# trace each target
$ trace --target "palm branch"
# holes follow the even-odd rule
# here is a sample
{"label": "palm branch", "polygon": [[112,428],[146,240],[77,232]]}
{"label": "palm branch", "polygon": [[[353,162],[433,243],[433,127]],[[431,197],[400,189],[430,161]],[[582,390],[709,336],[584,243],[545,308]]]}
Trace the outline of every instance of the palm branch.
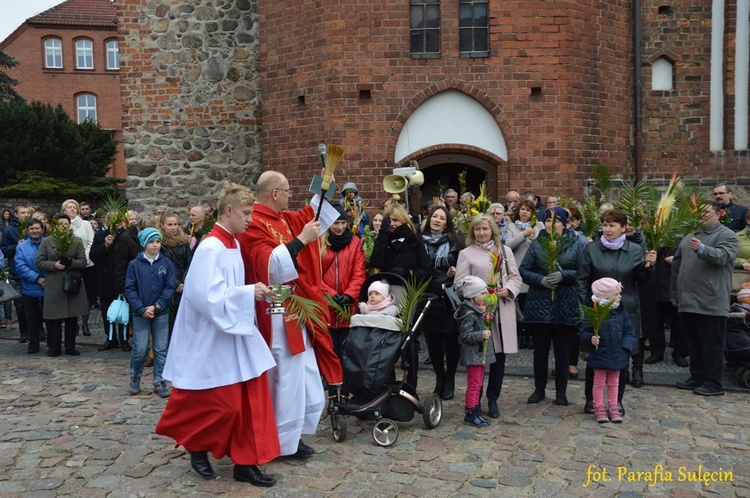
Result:
{"label": "palm branch", "polygon": [[127,212],[127,199],[118,193],[111,194],[111,193],[105,196],[102,200],[102,208],[106,214],[105,214],[107,225],[111,232],[116,231],[120,224],[128,219]]}
{"label": "palm branch", "polygon": [[637,183],[629,182],[625,183],[619,191],[619,197],[616,205],[621,210],[627,214],[629,224],[635,227],[641,227],[648,213],[654,209],[657,201],[657,194],[656,190],[651,184],[642,181]]}
{"label": "palm branch", "polygon": [[592,175],[595,185],[601,193],[601,194],[606,196],[612,185],[612,176],[608,166],[604,163],[598,162],[592,166]]}
{"label": "palm branch", "polygon": [[703,228],[704,209],[706,205],[710,204],[699,192],[695,186],[686,186],[681,189],[676,200],[676,204],[680,219],[676,231],[681,234],[694,233]]}
{"label": "palm branch", "polygon": [[58,218],[52,218],[50,221],[52,227],[49,233],[49,236],[52,240],[52,244],[55,250],[58,252],[59,256],[67,256],[67,255],[73,244],[73,234],[68,227],[66,227],[60,224]]}
{"label": "palm branch", "polygon": [[[611,301],[602,304],[594,302],[592,307],[582,305],[581,308],[582,312],[581,315],[580,322],[585,323],[591,326],[596,336],[598,336],[601,329],[615,308],[615,302]],[[598,344],[595,348],[598,349]]]}
{"label": "palm branch", "polygon": [[364,227],[364,231],[363,250],[365,257],[365,261],[368,266],[370,259],[374,246],[374,233],[369,225]]}
{"label": "palm branch", "polygon": [[598,203],[595,196],[592,195],[585,198],[583,203],[581,212],[582,218],[579,229],[585,236],[593,239],[596,236],[601,225],[601,221],[598,211]]}
{"label": "palm branch", "polygon": [[283,302],[288,314],[296,315],[300,324],[305,324],[309,322],[322,328],[327,330],[327,324],[323,317],[325,316],[325,312],[321,304],[313,300],[294,294],[293,287],[283,287],[281,283],[271,286],[272,291],[280,302]]}
{"label": "palm branch", "polygon": [[335,302],[330,294],[324,292],[324,297],[329,307],[335,310],[341,320],[349,321],[352,315],[350,306],[342,306]]}
{"label": "palm branch", "polygon": [[424,294],[428,287],[431,279],[422,280],[421,282],[417,279],[413,277],[407,280],[404,291],[400,297],[397,305],[398,309],[398,313],[396,321],[401,332],[405,334],[408,333],[411,320],[419,305],[425,298]]}

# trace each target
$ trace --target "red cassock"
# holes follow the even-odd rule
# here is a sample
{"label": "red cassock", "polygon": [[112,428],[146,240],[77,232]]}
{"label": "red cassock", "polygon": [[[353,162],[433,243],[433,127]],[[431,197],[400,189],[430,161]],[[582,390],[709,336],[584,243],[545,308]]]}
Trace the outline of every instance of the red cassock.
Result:
{"label": "red cassock", "polygon": [[[245,264],[246,281],[269,284],[269,267],[272,251],[278,246],[292,241],[302,230],[305,225],[314,218],[313,207],[309,205],[300,211],[279,213],[259,203],[254,203],[253,220],[243,234],[237,234]],[[329,320],[328,306],[323,295],[319,244],[315,242],[306,245],[296,257],[298,278],[292,282],[296,286],[295,293],[301,296],[318,302],[326,315],[322,318],[326,324]],[[306,325],[316,357],[317,364],[321,374],[330,385],[341,384],[343,380],[342,368],[338,357],[333,350],[332,340],[327,328],[308,321]],[[294,318],[285,315],[285,327],[292,355],[298,354],[304,351],[302,329]],[[265,311],[271,304],[260,300],[256,305],[256,314],[260,329],[270,346],[272,335],[271,317]]]}
{"label": "red cassock", "polygon": [[[203,389],[189,389],[174,387],[155,432],[173,439],[190,452],[209,451],[218,459],[229,456],[234,463],[241,465],[257,465],[269,462],[279,456],[280,448],[267,373],[263,373],[257,377],[227,385]],[[184,337],[183,349],[198,350],[190,340],[199,341],[205,346],[206,340],[201,339],[201,334],[220,334],[224,345],[228,341],[243,340],[240,336],[225,333],[220,330],[213,331],[207,323],[202,321],[195,307],[184,297],[176,321],[173,342],[179,341]],[[242,262],[233,237],[220,227],[215,227],[208,237],[217,237],[229,251],[219,250],[220,246],[203,242],[197,250],[193,268],[199,269],[201,264],[208,265],[222,264],[238,271],[239,279],[243,278],[241,270]],[[186,278],[186,292],[190,284],[193,294],[192,299],[201,300],[201,291],[204,296],[207,283],[204,275],[198,272]],[[188,373],[195,371],[190,360],[183,360],[175,368],[193,368]],[[227,350],[214,349],[216,358],[220,359]],[[224,269],[210,268],[206,271],[223,271]],[[232,342],[229,342],[229,353],[232,357]],[[236,258],[236,264],[232,266],[232,258]],[[181,332],[178,327],[186,329]]]}

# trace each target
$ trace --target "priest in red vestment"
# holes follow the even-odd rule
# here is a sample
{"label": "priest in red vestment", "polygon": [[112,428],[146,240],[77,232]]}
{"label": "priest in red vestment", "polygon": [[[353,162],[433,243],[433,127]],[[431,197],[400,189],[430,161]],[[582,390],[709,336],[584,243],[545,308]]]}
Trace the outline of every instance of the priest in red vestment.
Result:
{"label": "priest in red vestment", "polygon": [[[315,196],[310,205],[297,212],[287,211],[291,190],[288,179],[282,174],[274,171],[266,171],[257,180],[257,200],[254,206],[253,221],[243,234],[238,234],[248,281],[261,282],[268,285],[287,283],[294,284],[296,294],[318,302],[326,315],[329,310],[323,296],[319,237],[340,215],[330,204],[324,202],[319,222],[313,221],[319,197]],[[301,441],[301,434],[314,434],[327,403],[320,379],[321,373],[329,385],[342,384],[341,364],[333,349],[331,338],[327,328],[311,323],[300,323],[291,315],[266,314],[269,303],[257,302],[256,309],[260,329],[269,344],[277,366],[268,372],[282,454],[306,458],[315,452]],[[328,323],[328,317],[324,315],[323,322]]]}
{"label": "priest in red vestment", "polygon": [[172,438],[190,452],[192,469],[205,478],[213,477],[213,470],[206,454],[210,451],[215,458],[230,457],[235,464],[233,475],[235,480],[266,487],[274,485],[276,479],[261,472],[256,466],[278,458],[280,450],[267,372],[275,363],[267,344],[257,327],[254,302],[271,296],[270,288],[261,283],[245,285],[245,270],[235,233],[244,231],[251,219],[254,197],[247,187],[227,182],[222,189],[218,204],[219,220],[197,248],[184,284],[184,294],[177,316],[163,376],[173,383],[173,391],[155,432]]}

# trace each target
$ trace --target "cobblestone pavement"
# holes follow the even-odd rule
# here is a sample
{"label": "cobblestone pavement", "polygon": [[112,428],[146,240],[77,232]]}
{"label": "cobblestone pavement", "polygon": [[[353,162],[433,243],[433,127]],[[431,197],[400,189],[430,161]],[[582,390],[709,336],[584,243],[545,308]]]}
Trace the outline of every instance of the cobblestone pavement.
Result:
{"label": "cobblestone pavement", "polygon": [[[308,461],[278,460],[262,467],[280,481],[274,488],[259,488],[232,481],[230,460],[213,461],[218,477],[205,482],[190,470],[187,453],[152,432],[166,401],[152,394],[127,395],[129,355],[118,350],[99,353],[95,348],[103,337],[100,323],[91,338],[80,337],[80,357],[49,358],[42,355],[26,355],[26,345],[17,343],[17,329],[0,333],[0,497],[93,496],[121,497],[140,496],[340,496],[344,497],[449,496],[645,496],[750,496],[750,397],[744,392],[732,392],[722,397],[706,398],[669,387],[647,385],[641,389],[626,389],[624,424],[597,424],[590,415],[582,414],[583,382],[572,382],[568,389],[569,407],[554,406],[549,398],[538,405],[525,404],[534,386],[522,370],[530,367],[530,351],[514,356],[500,399],[501,418],[479,430],[463,423],[464,373],[458,374],[456,399],[445,402],[443,422],[435,430],[426,430],[418,413],[411,422],[401,423],[399,440],[390,448],[377,447],[371,435],[373,423],[348,416],[348,437],[343,443],[333,441],[329,419],[322,420],[317,434],[304,439],[319,452]],[[647,380],[662,384],[685,375],[686,370],[659,364],[647,371]],[[432,387],[429,367],[421,368],[419,394],[425,396]],[[151,375],[147,371],[142,384],[149,385]],[[695,475],[707,471],[724,473]]]}

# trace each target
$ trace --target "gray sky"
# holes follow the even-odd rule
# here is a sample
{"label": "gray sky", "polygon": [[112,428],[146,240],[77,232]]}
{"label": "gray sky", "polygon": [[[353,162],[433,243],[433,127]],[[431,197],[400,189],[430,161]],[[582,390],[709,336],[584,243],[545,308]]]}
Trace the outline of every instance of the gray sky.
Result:
{"label": "gray sky", "polygon": [[27,19],[48,9],[55,5],[62,3],[65,0],[0,0],[0,32],[0,41],[4,40],[18,27]]}

